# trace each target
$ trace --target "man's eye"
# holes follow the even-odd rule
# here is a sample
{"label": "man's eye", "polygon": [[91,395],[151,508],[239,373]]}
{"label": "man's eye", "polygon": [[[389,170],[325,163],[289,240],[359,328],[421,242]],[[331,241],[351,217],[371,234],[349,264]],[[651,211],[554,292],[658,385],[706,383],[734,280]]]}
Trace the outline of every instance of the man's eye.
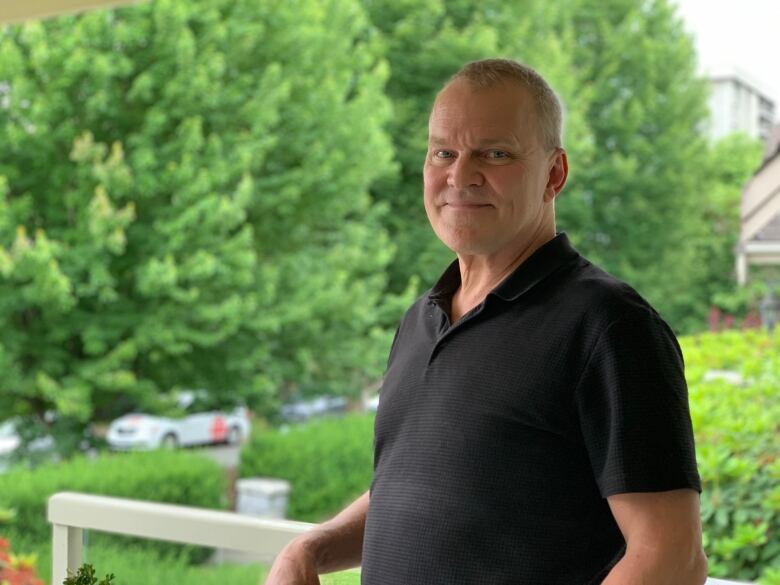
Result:
{"label": "man's eye", "polygon": [[439,150],[434,152],[434,158],[441,159],[448,159],[452,158],[453,155],[451,151],[445,150]]}
{"label": "man's eye", "polygon": [[505,151],[497,150],[489,150],[486,154],[487,158],[494,159],[500,159],[509,158],[509,154]]}

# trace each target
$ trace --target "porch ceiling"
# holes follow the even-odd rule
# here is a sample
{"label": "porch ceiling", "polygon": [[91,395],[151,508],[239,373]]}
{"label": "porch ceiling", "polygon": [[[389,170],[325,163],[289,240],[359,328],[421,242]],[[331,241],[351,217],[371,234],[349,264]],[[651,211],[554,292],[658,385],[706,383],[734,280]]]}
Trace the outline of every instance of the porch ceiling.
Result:
{"label": "porch ceiling", "polygon": [[131,3],[138,0],[32,0],[18,1],[0,1],[0,24],[18,22],[26,20],[39,19],[65,14],[100,8],[107,8]]}

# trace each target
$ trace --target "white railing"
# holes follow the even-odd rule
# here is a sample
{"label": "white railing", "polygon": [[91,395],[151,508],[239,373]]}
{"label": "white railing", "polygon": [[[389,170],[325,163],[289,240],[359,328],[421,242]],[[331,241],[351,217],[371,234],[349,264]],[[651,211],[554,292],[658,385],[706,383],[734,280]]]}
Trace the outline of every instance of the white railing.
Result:
{"label": "white railing", "polygon": [[50,497],[48,504],[48,519],[52,526],[52,584],[61,585],[70,570],[74,572],[82,564],[83,550],[83,530],[92,530],[253,553],[272,559],[293,537],[310,529],[314,524],[286,520],[264,519],[228,512],[77,493],[61,492]]}
{"label": "white railing", "polygon": [[[271,558],[277,554],[292,538],[311,529],[314,524],[285,520],[263,519],[228,512],[77,493],[61,492],[50,497],[48,505],[48,519],[52,526],[53,543],[52,556],[52,585],[61,585],[69,570],[74,571],[82,564],[83,530],[88,529],[125,535],[248,552]],[[705,585],[737,585],[736,582],[710,578]]]}

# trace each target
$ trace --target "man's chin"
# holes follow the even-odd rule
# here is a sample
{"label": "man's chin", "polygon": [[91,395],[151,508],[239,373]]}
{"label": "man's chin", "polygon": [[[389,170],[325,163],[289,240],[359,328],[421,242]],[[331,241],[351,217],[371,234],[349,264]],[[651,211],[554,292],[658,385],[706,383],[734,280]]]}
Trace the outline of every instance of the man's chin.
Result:
{"label": "man's chin", "polygon": [[444,242],[446,246],[458,256],[487,256],[495,253],[495,246],[490,246],[486,243],[475,239],[457,239],[453,238],[448,242]]}

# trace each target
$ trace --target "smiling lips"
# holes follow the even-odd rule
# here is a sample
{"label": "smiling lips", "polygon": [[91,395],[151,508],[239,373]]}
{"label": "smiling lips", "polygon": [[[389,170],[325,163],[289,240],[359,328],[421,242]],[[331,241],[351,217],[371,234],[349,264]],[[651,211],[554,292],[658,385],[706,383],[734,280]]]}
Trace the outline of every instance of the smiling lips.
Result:
{"label": "smiling lips", "polygon": [[448,202],[443,205],[453,208],[455,210],[459,210],[467,211],[480,209],[484,208],[493,207],[489,204],[484,204],[461,202]]}

